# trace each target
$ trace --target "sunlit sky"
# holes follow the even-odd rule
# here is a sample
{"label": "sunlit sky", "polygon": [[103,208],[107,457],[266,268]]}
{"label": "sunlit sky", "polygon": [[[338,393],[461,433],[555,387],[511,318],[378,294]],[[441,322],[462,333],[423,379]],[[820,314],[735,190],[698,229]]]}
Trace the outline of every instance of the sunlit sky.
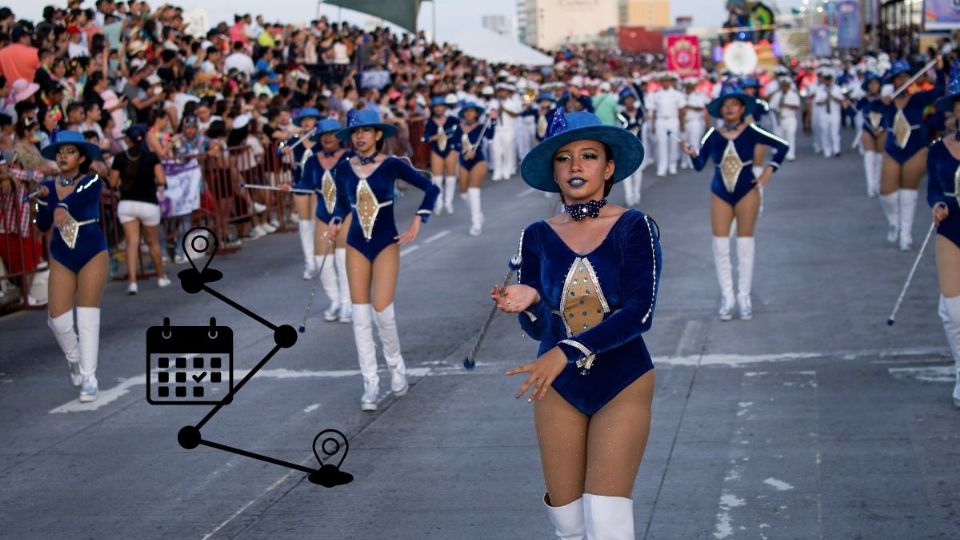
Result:
{"label": "sunlit sky", "polygon": [[[261,0],[200,1],[196,0],[171,0],[172,4],[180,6],[187,10],[200,6],[206,10],[212,24],[224,20],[231,22],[235,13],[265,14],[268,21],[294,22],[309,21],[321,13],[334,20],[340,15],[344,20],[357,24],[362,24],[371,18],[365,15],[312,1],[282,0],[269,4],[269,13],[264,13],[265,2]],[[516,0],[436,0],[436,6],[425,0],[421,5],[419,21],[420,28],[429,32],[432,27],[432,15],[435,6],[437,19],[438,35],[443,39],[455,34],[455,28],[467,25],[480,25],[480,18],[484,15],[506,15],[512,22],[516,17]],[[672,0],[671,5],[671,19],[679,16],[692,15],[696,26],[720,26],[724,19],[724,0]],[[43,6],[49,4],[65,6],[65,1],[48,2],[41,0],[6,0],[2,3],[11,8],[18,17],[25,17],[36,20],[40,18]],[[793,5],[799,5],[801,0],[780,0],[780,2],[770,1],[771,5],[779,4],[783,10]],[[93,7],[96,0],[85,0],[82,7]],[[156,7],[161,3],[157,0],[147,0],[151,7]]]}

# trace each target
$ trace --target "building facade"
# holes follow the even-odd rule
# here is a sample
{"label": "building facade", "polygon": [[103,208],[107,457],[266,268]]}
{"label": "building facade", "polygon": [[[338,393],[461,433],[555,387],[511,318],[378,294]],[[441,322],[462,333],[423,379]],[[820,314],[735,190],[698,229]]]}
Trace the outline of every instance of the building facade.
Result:
{"label": "building facade", "polygon": [[653,29],[664,28],[671,25],[671,20],[670,4],[669,0],[619,0],[619,22],[621,26],[640,26]]}
{"label": "building facade", "polygon": [[595,36],[601,32],[615,30],[620,24],[620,0],[517,0],[518,37],[523,43],[543,49],[555,49],[568,42],[575,41],[584,36]]}

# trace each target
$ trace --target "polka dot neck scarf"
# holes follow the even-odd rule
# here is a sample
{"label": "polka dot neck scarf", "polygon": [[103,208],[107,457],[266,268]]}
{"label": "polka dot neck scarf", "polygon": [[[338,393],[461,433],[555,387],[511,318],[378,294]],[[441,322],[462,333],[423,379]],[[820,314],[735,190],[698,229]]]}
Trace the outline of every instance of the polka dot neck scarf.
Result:
{"label": "polka dot neck scarf", "polygon": [[565,211],[576,221],[580,221],[588,217],[595,218],[599,217],[600,209],[607,204],[606,198],[602,198],[598,201],[589,201],[586,203],[580,204],[564,205]]}

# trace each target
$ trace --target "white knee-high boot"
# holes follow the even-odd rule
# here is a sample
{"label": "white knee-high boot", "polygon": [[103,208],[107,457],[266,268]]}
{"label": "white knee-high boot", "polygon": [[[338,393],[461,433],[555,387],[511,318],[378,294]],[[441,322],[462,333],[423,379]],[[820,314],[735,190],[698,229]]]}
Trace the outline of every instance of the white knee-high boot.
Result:
{"label": "white knee-high boot", "polygon": [[868,197],[872,197],[875,171],[874,168],[874,161],[873,156],[875,152],[871,150],[864,150],[862,154],[867,193]]}
{"label": "white knee-high boot", "polygon": [[384,356],[391,373],[391,389],[396,395],[401,396],[407,392],[408,386],[405,374],[405,364],[401,352],[398,331],[395,316],[394,304],[390,303],[383,311],[374,312],[374,318],[378,331],[379,337],[383,347]]}
{"label": "white knee-high boot", "polygon": [[584,516],[586,537],[587,540],[635,540],[633,508],[633,502],[630,498],[584,494],[583,499]]}
{"label": "white knee-high boot", "polygon": [[440,189],[440,193],[436,200],[434,208],[434,215],[438,215],[442,214],[443,207],[444,195],[443,191],[444,187],[443,176],[441,175],[432,175],[432,183]]}
{"label": "white knee-high boot", "polygon": [[550,506],[549,496],[545,494],[543,501],[548,513],[550,521],[553,526],[557,540],[583,540],[585,537],[585,517],[583,505],[583,498],[578,499],[561,507],[556,507]]}
{"label": "white knee-high boot", "polygon": [[713,251],[717,275],[722,294],[722,302],[718,313],[721,319],[726,321],[731,320],[735,301],[730,250],[730,239],[727,237],[713,237]]}
{"label": "white knee-high boot", "polygon": [[453,202],[457,187],[457,180],[456,176],[445,176],[443,190],[445,210],[449,214],[454,214]]}
{"label": "white knee-high boot", "polygon": [[315,256],[315,264],[321,283],[323,289],[330,302],[329,306],[324,312],[324,320],[330,322],[337,321],[341,303],[340,292],[337,281],[337,273],[335,268],[336,264],[334,260],[335,255],[331,254],[326,255],[326,261],[324,261],[324,255],[319,255]]}
{"label": "white knee-high boot", "polygon": [[738,279],[738,293],[737,300],[740,310],[741,319],[748,320],[752,318],[752,303],[751,299],[753,268],[754,268],[755,239],[752,237],[737,237]]}
{"label": "white knee-high boot", "polygon": [[633,180],[633,196],[634,204],[640,204],[642,196],[643,166],[641,167],[630,176]]}
{"label": "white knee-high boot", "polygon": [[305,262],[305,266],[303,275],[303,279],[308,280],[313,279],[316,270],[315,261],[315,247],[314,249],[315,223],[311,218],[310,220],[300,220],[298,223],[301,246]]}
{"label": "white knee-high boot", "polygon": [[634,206],[636,203],[633,198],[633,179],[632,175],[623,180],[623,186],[625,194],[625,202],[626,206]]}
{"label": "white knee-high boot", "polygon": [[56,340],[67,360],[70,373],[70,379],[73,386],[77,387],[81,386],[82,380],[80,369],[80,362],[81,358],[78,337],[74,329],[74,314],[72,309],[56,317],[48,317],[48,326],[52,331]]}
{"label": "white knee-high boot", "polygon": [[873,152],[874,182],[873,189],[871,197],[875,197],[879,196],[880,192],[881,178],[882,174],[883,152]]}
{"label": "white knee-high boot", "polygon": [[98,363],[100,321],[101,309],[96,307],[77,307],[77,321],[78,339],[80,354],[80,371],[82,378],[80,398],[81,403],[95,400],[98,392],[97,380],[95,376]]}
{"label": "white knee-high boot", "polygon": [[377,374],[377,363],[376,346],[373,334],[373,309],[371,304],[353,304],[353,316],[352,320],[355,340],[358,356],[359,366],[364,384],[364,392],[361,399],[361,409],[365,411],[376,411],[379,395],[379,378]]}
{"label": "white knee-high boot", "polygon": [[468,233],[472,236],[479,236],[482,232],[482,228],[484,221],[481,205],[481,189],[472,187],[467,190],[469,204],[471,215],[471,227]]}
{"label": "white knee-high boot", "polygon": [[346,266],[346,248],[336,248],[334,252],[340,303],[339,322],[345,323],[351,322],[352,316],[352,304]]}
{"label": "white knee-high boot", "polygon": [[954,405],[960,409],[960,296],[948,298],[941,295],[938,312],[942,321],[949,346],[955,362],[954,366],[956,377],[956,381],[952,396]]}
{"label": "white knee-high boot", "polygon": [[893,243],[897,241],[900,218],[900,201],[899,203],[900,190],[887,194],[881,194],[879,198],[883,210],[888,223],[888,228],[887,241]]}
{"label": "white knee-high boot", "polygon": [[918,191],[914,189],[901,189],[899,192],[899,248],[904,251],[909,250],[912,246],[912,229],[918,198]]}

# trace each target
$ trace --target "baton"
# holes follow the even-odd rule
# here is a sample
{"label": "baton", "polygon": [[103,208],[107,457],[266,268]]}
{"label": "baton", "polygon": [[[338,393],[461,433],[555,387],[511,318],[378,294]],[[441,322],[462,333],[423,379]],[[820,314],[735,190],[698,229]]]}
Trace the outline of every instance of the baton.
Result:
{"label": "baton", "polygon": [[[469,370],[475,368],[475,359],[487,331],[492,321],[498,310],[496,303],[491,309],[485,322],[469,355],[464,359],[463,364],[464,368]],[[514,274],[520,267],[521,259],[519,253],[510,259],[509,265],[509,270],[502,283],[502,287],[506,287]]]}
{"label": "baton", "polygon": [[[293,143],[288,146],[291,150],[295,148],[301,144],[316,132],[316,126],[309,131]],[[281,150],[287,148],[288,148],[285,141],[284,141],[279,145]]]}
{"label": "baton", "polygon": [[895,317],[899,309],[906,292],[914,276],[916,270],[932,234],[936,227],[936,223],[931,223],[931,225],[913,265],[905,283],[902,289],[891,314],[887,321],[887,326],[893,326],[895,322]]}
{"label": "baton", "polygon": [[290,192],[295,193],[308,194],[312,194],[316,193],[313,190],[297,188],[290,188],[289,190],[273,186],[268,186],[252,184],[241,183],[240,186],[243,189],[254,189],[272,191]]}
{"label": "baton", "polygon": [[907,82],[898,89],[891,95],[891,99],[895,98],[901,93],[907,89],[911,85],[921,76],[925,74],[928,70],[936,64],[937,60],[935,59],[927,63],[927,65],[910,78]]}
{"label": "baton", "polygon": [[38,190],[33,191],[28,194],[26,194],[22,197],[22,201],[20,202],[26,202],[38,196],[40,192],[39,188]]}

